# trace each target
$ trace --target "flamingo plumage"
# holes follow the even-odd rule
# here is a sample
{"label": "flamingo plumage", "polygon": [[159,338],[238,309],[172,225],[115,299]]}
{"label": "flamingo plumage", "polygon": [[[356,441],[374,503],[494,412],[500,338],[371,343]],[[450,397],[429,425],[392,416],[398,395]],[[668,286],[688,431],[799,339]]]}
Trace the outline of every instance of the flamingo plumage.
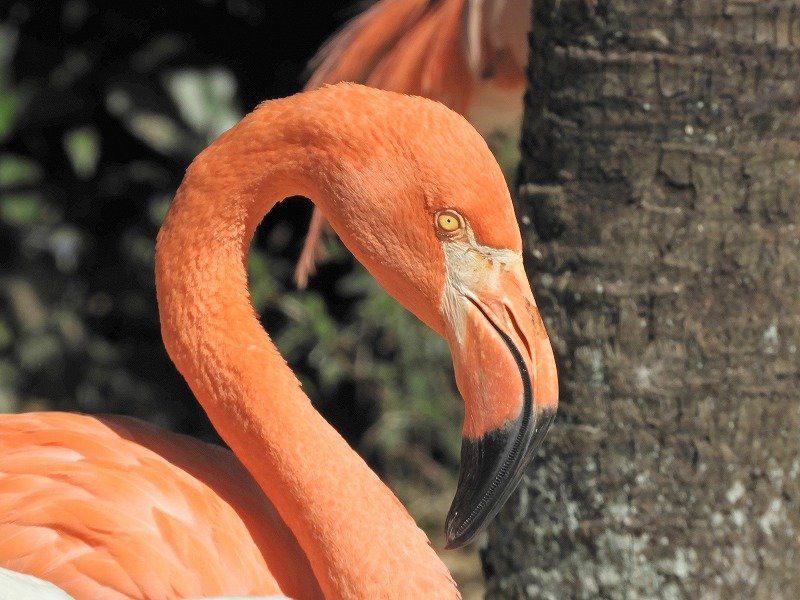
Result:
{"label": "flamingo plumage", "polygon": [[[483,136],[499,147],[518,144],[522,117],[531,11],[531,0],[379,0],[343,26],[320,50],[310,63],[311,72],[306,90],[343,81],[359,83],[386,90],[431,98],[464,115]],[[321,251],[321,237],[327,226],[319,209],[315,207],[295,272],[297,287],[305,287]]]}
{"label": "flamingo plumage", "polygon": [[487,525],[518,482],[555,413],[558,391],[552,351],[522,265],[520,235],[503,175],[482,139],[465,120],[436,102],[343,83],[264,103],[202,152],[190,166],[159,232],[156,250],[156,284],[163,339],[170,356],[232,452],[128,418],[46,413],[1,416],[0,428],[0,566],[48,580],[78,598],[166,598],[283,593],[296,598],[458,598],[458,592],[448,572],[401,503],[314,408],[258,320],[249,299],[245,263],[250,240],[263,215],[282,198],[300,194],[315,200],[344,242],[393,296],[448,341],[465,407],[461,475],[445,531],[450,547],[465,544]]}

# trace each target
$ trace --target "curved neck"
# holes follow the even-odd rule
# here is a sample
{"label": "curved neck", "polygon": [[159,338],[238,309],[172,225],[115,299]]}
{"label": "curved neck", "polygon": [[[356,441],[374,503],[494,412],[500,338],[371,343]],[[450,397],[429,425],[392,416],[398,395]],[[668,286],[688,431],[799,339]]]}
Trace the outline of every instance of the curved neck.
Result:
{"label": "curved neck", "polygon": [[340,169],[338,157],[355,150],[339,137],[327,136],[319,121],[312,121],[302,104],[311,94],[265,103],[198,156],[188,170],[157,238],[156,282],[163,337],[167,350],[219,432],[277,508],[304,551],[326,598],[457,597],[457,592],[448,573],[402,505],[332,427],[318,414],[255,316],[247,290],[246,255],[254,230],[265,213],[278,201],[293,194],[313,198],[334,225],[346,216],[347,198],[330,198],[323,192]]}

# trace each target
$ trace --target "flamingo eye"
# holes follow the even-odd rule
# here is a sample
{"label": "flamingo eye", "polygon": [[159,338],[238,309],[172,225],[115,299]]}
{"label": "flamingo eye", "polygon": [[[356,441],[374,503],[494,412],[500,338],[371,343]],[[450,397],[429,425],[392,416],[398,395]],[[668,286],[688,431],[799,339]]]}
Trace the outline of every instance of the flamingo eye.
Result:
{"label": "flamingo eye", "polygon": [[436,213],[435,220],[438,233],[447,237],[451,237],[460,233],[464,228],[464,220],[462,216],[454,210],[446,209]]}

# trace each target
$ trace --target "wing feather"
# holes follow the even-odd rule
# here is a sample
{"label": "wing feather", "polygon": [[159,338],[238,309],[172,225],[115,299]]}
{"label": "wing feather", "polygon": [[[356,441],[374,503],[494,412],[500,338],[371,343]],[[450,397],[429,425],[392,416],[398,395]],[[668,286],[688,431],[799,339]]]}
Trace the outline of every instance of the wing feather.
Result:
{"label": "wing feather", "polygon": [[294,536],[247,472],[229,451],[125,417],[98,418],[62,413],[3,415],[0,427],[0,566],[53,582],[75,598],[180,598],[194,596],[282,593],[312,597],[320,597],[311,569]]}

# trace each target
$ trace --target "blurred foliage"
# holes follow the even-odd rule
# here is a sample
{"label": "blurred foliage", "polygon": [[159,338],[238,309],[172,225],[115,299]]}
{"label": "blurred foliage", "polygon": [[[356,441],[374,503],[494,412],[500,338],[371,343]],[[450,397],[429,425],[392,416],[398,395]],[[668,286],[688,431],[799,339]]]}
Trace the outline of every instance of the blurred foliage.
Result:
{"label": "blurred foliage", "polygon": [[[160,222],[191,158],[262,98],[286,95],[299,89],[301,68],[324,38],[347,16],[332,2],[297,10],[292,3],[199,0],[181,3],[122,3],[112,8],[91,0],[50,1],[16,0],[0,12],[0,411],[55,409],[131,414],[179,431],[214,440],[215,434],[161,347],[153,283],[154,240]],[[385,294],[337,242],[327,241],[329,260],[305,292],[292,291],[290,278],[311,210],[305,201],[281,202],[258,232],[249,263],[253,304],[317,407],[390,482],[424,525],[440,524],[451,497],[458,461],[461,402],[455,391],[447,345]],[[300,15],[317,14],[315,24]]]}

